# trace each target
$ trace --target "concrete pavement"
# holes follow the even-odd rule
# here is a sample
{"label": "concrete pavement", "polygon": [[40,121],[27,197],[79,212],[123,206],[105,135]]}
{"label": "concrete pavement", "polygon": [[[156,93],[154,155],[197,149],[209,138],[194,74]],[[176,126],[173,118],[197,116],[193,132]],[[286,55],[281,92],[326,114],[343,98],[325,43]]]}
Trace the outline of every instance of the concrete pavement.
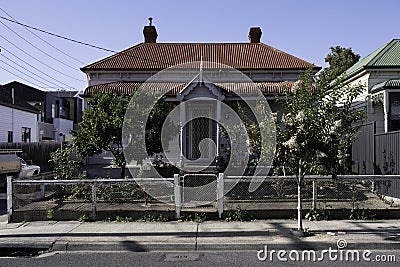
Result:
{"label": "concrete pavement", "polygon": [[320,250],[332,248],[337,249],[337,240],[345,240],[347,249],[394,250],[400,250],[400,220],[354,221],[345,220],[341,221],[304,221],[304,227],[309,229],[312,235],[308,237],[297,237],[291,234],[290,229],[296,227],[296,221],[290,220],[265,220],[246,222],[234,222],[206,221],[201,223],[176,221],[168,222],[89,222],[82,223],[75,221],[41,221],[7,224],[3,218],[0,224],[0,248],[41,248],[56,251],[179,251],[234,250],[262,250],[266,244],[269,249],[311,249]]}

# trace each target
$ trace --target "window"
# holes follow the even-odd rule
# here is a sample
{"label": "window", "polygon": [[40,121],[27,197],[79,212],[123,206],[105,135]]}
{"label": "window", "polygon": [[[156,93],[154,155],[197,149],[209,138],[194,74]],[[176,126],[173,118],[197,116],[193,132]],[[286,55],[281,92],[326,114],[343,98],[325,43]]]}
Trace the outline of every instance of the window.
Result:
{"label": "window", "polygon": [[55,107],[55,117],[53,118],[60,118],[60,101],[58,100],[56,100]]}
{"label": "window", "polygon": [[30,143],[31,141],[31,128],[23,127],[22,128],[22,142],[26,143]]}
{"label": "window", "polygon": [[51,117],[54,118],[55,118],[55,104],[52,104],[51,107]]}
{"label": "window", "polygon": [[389,94],[390,106],[390,131],[395,131],[400,130],[400,93],[391,93]]}
{"label": "window", "polygon": [[13,141],[13,131],[8,131],[8,140],[7,138],[8,142],[8,143],[12,143]]}

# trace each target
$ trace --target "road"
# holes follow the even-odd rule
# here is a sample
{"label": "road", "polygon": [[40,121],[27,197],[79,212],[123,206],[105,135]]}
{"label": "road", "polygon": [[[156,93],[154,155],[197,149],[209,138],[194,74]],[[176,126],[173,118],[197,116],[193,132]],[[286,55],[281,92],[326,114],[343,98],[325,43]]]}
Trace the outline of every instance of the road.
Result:
{"label": "road", "polygon": [[34,258],[25,258],[21,257],[15,258],[0,258],[0,267],[11,266],[9,267],[27,266],[31,267],[38,266],[71,266],[75,267],[80,266],[163,266],[216,266],[220,267],[225,266],[320,266],[330,266],[334,267],[343,266],[399,266],[400,256],[400,251],[373,251],[373,258],[377,255],[395,255],[397,262],[368,262],[362,261],[358,262],[350,261],[330,261],[327,256],[323,262],[293,262],[295,261],[282,262],[275,258],[273,262],[267,261],[260,261],[257,257],[257,252],[241,251],[231,251],[227,252],[223,251],[215,251],[213,252],[142,252],[86,253],[82,252],[74,253],[47,253]]}

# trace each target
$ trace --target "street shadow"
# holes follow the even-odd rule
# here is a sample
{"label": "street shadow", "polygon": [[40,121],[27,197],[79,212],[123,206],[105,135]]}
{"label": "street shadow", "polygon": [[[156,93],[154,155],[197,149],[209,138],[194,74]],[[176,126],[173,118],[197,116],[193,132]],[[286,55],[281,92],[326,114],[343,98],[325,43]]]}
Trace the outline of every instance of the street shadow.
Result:
{"label": "street shadow", "polygon": [[[298,250],[318,250],[321,248],[320,241],[318,246],[308,241],[306,241],[307,237],[298,237],[294,235],[291,233],[291,229],[286,227],[280,223],[276,222],[274,222],[268,223],[273,226],[273,228],[277,230],[279,236],[282,236],[290,240],[290,244],[289,245],[291,249]],[[326,248],[327,248],[332,244],[326,244]],[[313,235],[313,232],[311,232],[311,235]],[[288,249],[286,248],[281,248],[284,249]]]}
{"label": "street shadow", "polygon": [[134,241],[122,241],[120,242],[125,249],[126,250],[133,252],[147,252],[148,250],[141,245]]}
{"label": "street shadow", "polygon": [[377,228],[376,229],[366,228],[365,223],[355,222],[350,222],[355,225],[356,225],[360,228],[363,228],[359,230],[351,230],[346,232],[355,233],[359,233],[366,234],[375,235],[384,239],[384,240],[395,241],[400,241],[400,226],[391,226],[387,227],[377,226]]}

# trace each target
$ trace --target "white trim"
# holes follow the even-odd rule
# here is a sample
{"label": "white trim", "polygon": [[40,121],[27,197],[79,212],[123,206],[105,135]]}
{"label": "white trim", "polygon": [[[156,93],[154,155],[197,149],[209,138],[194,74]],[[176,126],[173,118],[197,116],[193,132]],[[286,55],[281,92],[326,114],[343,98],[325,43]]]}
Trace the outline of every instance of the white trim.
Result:
{"label": "white trim", "polygon": [[388,93],[385,89],[384,94],[383,106],[384,116],[384,132],[387,133],[389,129],[389,100]]}
{"label": "white trim", "polygon": [[184,153],[183,151],[185,147],[185,139],[186,135],[184,130],[184,126],[186,121],[186,106],[184,102],[181,102],[180,105],[180,168],[182,169],[184,165]]}
{"label": "white trim", "polygon": [[180,102],[181,101],[187,96],[196,88],[200,86],[202,86],[206,88],[215,96],[221,101],[222,101],[226,98],[225,97],[221,90],[214,85],[213,83],[209,82],[198,82],[194,81],[199,77],[199,73],[192,81],[177,94],[177,98]]}
{"label": "white trim", "polygon": [[216,159],[219,155],[219,152],[220,142],[219,138],[220,130],[219,124],[221,119],[221,102],[220,100],[216,100],[217,104],[216,117],[216,134],[215,138],[216,144],[216,149],[215,153]]}

